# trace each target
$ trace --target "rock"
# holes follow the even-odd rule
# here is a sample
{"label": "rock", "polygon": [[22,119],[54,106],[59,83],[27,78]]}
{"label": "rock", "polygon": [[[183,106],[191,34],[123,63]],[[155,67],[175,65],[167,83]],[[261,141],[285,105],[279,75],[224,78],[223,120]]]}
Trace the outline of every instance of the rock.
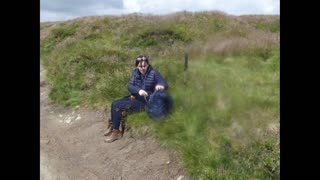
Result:
{"label": "rock", "polygon": [[79,114],[75,120],[76,120],[76,121],[81,119],[81,116]]}
{"label": "rock", "polygon": [[178,180],[182,180],[184,177],[185,176],[181,175],[176,179]]}
{"label": "rock", "polygon": [[48,139],[41,139],[40,142],[42,144],[49,144],[50,140]]}
{"label": "rock", "polygon": [[68,124],[71,122],[71,118],[70,117],[66,120],[66,124],[67,122]]}

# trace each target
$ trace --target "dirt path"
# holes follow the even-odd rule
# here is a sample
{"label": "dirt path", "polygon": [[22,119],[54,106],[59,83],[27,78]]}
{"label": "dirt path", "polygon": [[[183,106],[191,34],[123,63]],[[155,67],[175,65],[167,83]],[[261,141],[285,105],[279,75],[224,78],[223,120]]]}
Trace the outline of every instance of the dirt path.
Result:
{"label": "dirt path", "polygon": [[130,131],[125,133],[123,139],[110,143],[104,143],[104,138],[103,133],[105,129],[107,116],[104,112],[94,110],[84,107],[80,107],[76,110],[69,108],[65,108],[54,104],[48,98],[48,86],[46,83],[44,75],[45,71],[41,68],[41,74],[40,117],[40,179],[47,180],[82,180],[86,179],[93,180],[156,180],[181,179],[185,180],[190,178],[185,177],[185,171],[181,168],[175,155],[171,152],[160,147],[158,143],[149,137],[144,137],[136,136]]}

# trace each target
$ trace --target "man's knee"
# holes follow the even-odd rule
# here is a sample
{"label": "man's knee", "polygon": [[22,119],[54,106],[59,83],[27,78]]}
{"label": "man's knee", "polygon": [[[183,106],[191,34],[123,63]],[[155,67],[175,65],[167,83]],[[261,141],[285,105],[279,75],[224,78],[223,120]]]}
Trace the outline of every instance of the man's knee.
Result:
{"label": "man's knee", "polygon": [[111,110],[113,110],[118,111],[119,107],[118,108],[119,104],[117,100],[115,101],[113,101],[111,106]]}
{"label": "man's knee", "polygon": [[116,101],[113,101],[111,105],[111,108],[115,107]]}
{"label": "man's knee", "polygon": [[124,108],[121,106],[125,106],[124,105],[121,99],[120,100],[116,100],[112,102],[111,109],[117,111],[117,112],[121,110],[122,109]]}

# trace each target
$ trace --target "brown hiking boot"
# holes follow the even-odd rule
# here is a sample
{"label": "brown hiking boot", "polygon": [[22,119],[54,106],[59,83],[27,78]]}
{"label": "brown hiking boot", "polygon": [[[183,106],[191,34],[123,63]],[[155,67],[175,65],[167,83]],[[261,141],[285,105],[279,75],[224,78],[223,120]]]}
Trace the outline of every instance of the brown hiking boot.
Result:
{"label": "brown hiking boot", "polygon": [[112,132],[113,127],[111,119],[109,117],[108,122],[107,130],[104,132],[104,136],[109,136]]}
{"label": "brown hiking boot", "polygon": [[122,138],[122,132],[121,134],[120,130],[115,129],[113,130],[112,131],[111,135],[106,138],[105,141],[106,142],[110,143],[114,141]]}

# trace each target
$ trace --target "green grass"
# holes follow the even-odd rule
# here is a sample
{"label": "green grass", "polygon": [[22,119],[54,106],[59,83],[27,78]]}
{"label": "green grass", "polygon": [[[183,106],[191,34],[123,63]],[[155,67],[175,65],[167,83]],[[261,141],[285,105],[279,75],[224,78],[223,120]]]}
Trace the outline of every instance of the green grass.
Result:
{"label": "green grass", "polygon": [[[246,21],[242,27],[231,17],[216,13],[203,12],[194,14],[189,13],[172,15],[166,18],[137,16],[109,17],[90,24],[76,23],[64,23],[52,30],[50,35],[46,38],[42,39],[40,44],[41,62],[48,72],[48,80],[52,87],[49,97],[54,101],[67,106],[86,105],[102,109],[110,109],[110,104],[114,100],[128,94],[126,86],[132,71],[135,57],[140,54],[149,54],[152,66],[158,70],[169,83],[169,92],[174,101],[173,111],[163,121],[156,123],[149,119],[146,113],[136,113],[128,116],[128,125],[141,135],[151,135],[158,139],[162,145],[177,151],[192,179],[279,179],[280,173],[279,123],[280,119],[280,52],[279,45],[275,42],[264,45],[262,40],[255,40],[257,46],[235,46],[235,49],[226,49],[212,53],[216,44],[210,44],[209,38],[222,45],[226,42],[230,43],[229,38],[249,37],[250,33],[271,37],[269,33],[279,36],[279,18],[255,17],[239,17]],[[188,71],[184,73],[184,52],[190,52]],[[80,30],[85,28],[90,29],[81,34]],[[42,26],[41,31],[45,31],[48,27]],[[240,53],[231,53],[235,51]]]}
{"label": "green grass", "polygon": [[[181,157],[191,176],[196,179],[248,179],[252,178],[265,179],[279,179],[279,143],[275,137],[267,134],[259,136],[256,132],[260,129],[266,133],[269,124],[279,123],[279,68],[276,72],[272,67],[274,59],[270,58],[266,62],[261,59],[256,60],[249,57],[227,57],[222,63],[213,58],[205,60],[190,60],[188,72],[188,84],[184,85],[181,76],[183,67],[178,65],[173,66],[163,73],[171,84],[170,92],[174,101],[174,111],[163,122],[152,125],[141,119],[148,119],[145,115],[129,116],[129,123],[136,127],[149,125],[163,144],[180,152]],[[179,72],[175,75],[171,75],[172,71]]]}

